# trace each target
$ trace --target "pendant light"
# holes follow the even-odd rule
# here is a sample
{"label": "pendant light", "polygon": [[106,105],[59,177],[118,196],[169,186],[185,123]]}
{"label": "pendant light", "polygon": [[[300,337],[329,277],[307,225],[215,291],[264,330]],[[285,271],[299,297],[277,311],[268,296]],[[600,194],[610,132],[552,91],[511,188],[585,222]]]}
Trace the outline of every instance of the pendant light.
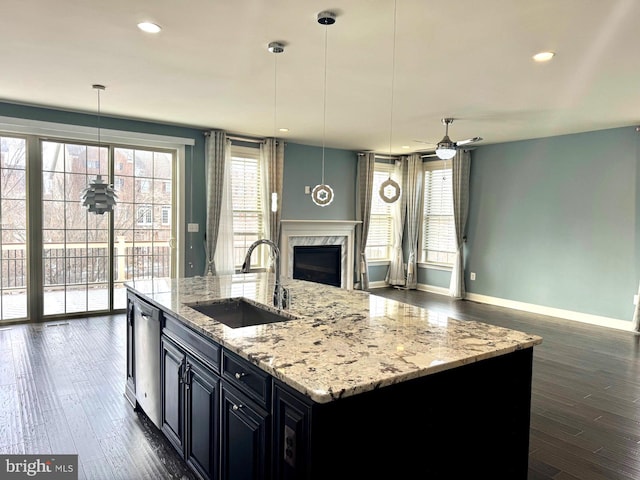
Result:
{"label": "pendant light", "polygon": [[315,204],[319,206],[324,207],[332,203],[334,196],[333,190],[329,185],[325,184],[324,174],[325,168],[325,147],[326,125],[326,105],[327,53],[327,27],[335,23],[336,14],[328,11],[324,11],[318,14],[317,19],[318,23],[325,26],[324,66],[324,87],[323,110],[323,132],[322,155],[322,181],[312,189],[312,199]]}
{"label": "pendant light", "polygon": [[117,196],[112,185],[105,183],[100,173],[101,169],[101,160],[102,152],[100,124],[100,92],[105,90],[105,85],[95,84],[91,87],[97,91],[97,96],[98,126],[97,130],[98,134],[98,173],[95,179],[92,180],[87,188],[83,190],[81,200],[83,206],[87,207],[89,212],[101,215],[107,212],[112,212],[115,205]]}
{"label": "pendant light", "polygon": [[[273,130],[273,135],[274,147],[277,152],[277,140],[276,136],[277,116],[277,55],[284,52],[284,44],[279,42],[270,42],[268,45],[268,51],[274,54],[274,107]],[[278,210],[278,193],[274,191],[271,194],[271,212],[276,213]]]}
{"label": "pendant light", "polygon": [[[392,68],[391,93],[390,108],[390,124],[389,147],[389,156],[392,156],[393,121],[393,115],[395,71],[396,32],[397,0],[394,3],[394,16],[393,39]],[[382,183],[379,189],[379,194],[382,200],[387,203],[395,203],[399,198],[401,193],[401,189],[398,183],[391,178],[391,173],[390,171],[388,179]]]}

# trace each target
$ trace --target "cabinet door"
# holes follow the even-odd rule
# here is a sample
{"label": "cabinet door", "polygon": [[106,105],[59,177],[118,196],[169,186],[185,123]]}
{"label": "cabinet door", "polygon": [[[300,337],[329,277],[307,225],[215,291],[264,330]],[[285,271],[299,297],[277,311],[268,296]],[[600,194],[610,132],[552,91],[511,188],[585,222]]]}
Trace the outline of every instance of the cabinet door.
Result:
{"label": "cabinet door", "polygon": [[299,480],[311,478],[311,474],[308,455],[309,435],[312,408],[297,395],[276,382],[273,389],[274,431],[272,450],[273,450],[273,479],[278,480]]}
{"label": "cabinet door", "polygon": [[266,411],[251,402],[247,396],[227,385],[223,381],[222,389],[221,446],[221,476],[223,480],[258,480],[268,478],[269,430],[270,416]]}
{"label": "cabinet door", "polygon": [[185,455],[186,462],[205,479],[217,479],[218,463],[217,457],[218,451],[219,387],[219,379],[207,368],[190,357],[187,357],[187,364],[185,372],[186,406],[186,433],[187,437]]}
{"label": "cabinet door", "polygon": [[181,350],[171,341],[164,337],[162,339],[162,361],[161,367],[162,389],[162,430],[181,455],[183,455],[184,439],[184,396],[183,377],[186,360],[185,353]]}

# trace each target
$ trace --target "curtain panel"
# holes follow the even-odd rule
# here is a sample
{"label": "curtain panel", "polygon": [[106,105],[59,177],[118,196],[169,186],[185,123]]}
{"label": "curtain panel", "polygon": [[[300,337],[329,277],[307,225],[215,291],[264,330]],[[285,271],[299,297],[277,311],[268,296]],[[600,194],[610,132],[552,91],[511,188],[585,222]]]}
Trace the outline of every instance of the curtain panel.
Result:
{"label": "curtain panel", "polygon": [[225,162],[226,132],[215,130],[207,133],[205,145],[206,151],[206,206],[207,210],[206,215],[205,250],[206,255],[205,274],[210,275],[215,275],[216,271],[214,258],[218,237],[223,190]]}
{"label": "curtain panel", "polygon": [[407,221],[407,240],[406,242],[409,254],[407,261],[407,273],[406,288],[411,289],[417,289],[417,257],[419,250],[418,240],[421,223],[421,208],[423,181],[423,170],[422,159],[419,154],[411,154],[406,158],[407,166],[406,180],[404,186],[406,195]]}
{"label": "curtain panel", "polygon": [[358,182],[357,186],[356,207],[356,220],[360,221],[355,228],[355,263],[354,267],[355,283],[354,288],[364,290],[369,289],[368,268],[366,254],[366,246],[370,222],[371,204],[373,184],[375,160],[375,154],[372,152],[358,154],[357,173]]}
{"label": "curtain panel", "polygon": [[222,275],[235,273],[234,248],[233,215],[231,174],[231,141],[226,138],[225,145],[225,155],[222,194],[219,219],[218,236],[214,256],[215,274]]}
{"label": "curtain panel", "polygon": [[[266,138],[264,146],[267,153],[268,165],[268,190],[267,203],[269,206],[268,216],[269,222],[268,238],[274,242],[280,248],[281,213],[282,207],[283,180],[284,164],[284,141],[273,138]],[[271,193],[277,193],[277,208],[274,213],[271,209]]]}
{"label": "curtain panel", "polygon": [[[406,281],[405,275],[403,249],[403,235],[406,210],[406,196],[403,188],[401,188],[400,198],[392,204],[393,230],[393,238],[392,254],[389,266],[385,280],[388,285],[397,286],[404,286]],[[391,176],[399,185],[403,185],[406,174],[406,161],[402,160],[396,160]]]}
{"label": "curtain panel", "polygon": [[469,191],[470,157],[470,152],[465,150],[457,152],[453,158],[452,169],[452,182],[453,204],[455,235],[456,249],[454,265],[452,271],[449,292],[450,296],[456,299],[463,299],[466,293],[464,281],[464,260],[463,255],[464,233],[468,215]]}

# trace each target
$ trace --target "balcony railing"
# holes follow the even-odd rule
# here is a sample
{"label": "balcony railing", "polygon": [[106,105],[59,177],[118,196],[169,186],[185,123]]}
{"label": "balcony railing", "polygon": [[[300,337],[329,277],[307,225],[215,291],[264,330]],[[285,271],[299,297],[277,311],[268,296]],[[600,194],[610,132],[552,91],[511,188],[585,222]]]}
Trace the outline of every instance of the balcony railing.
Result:
{"label": "balcony railing", "polygon": [[[43,285],[48,286],[106,284],[108,279],[109,245],[105,242],[92,242],[90,243],[46,244],[43,250]],[[115,283],[135,279],[171,276],[171,248],[168,242],[128,242],[120,240],[114,244],[113,261]],[[3,244],[2,248],[1,267],[1,288],[5,290],[26,288],[28,270],[25,244]]]}

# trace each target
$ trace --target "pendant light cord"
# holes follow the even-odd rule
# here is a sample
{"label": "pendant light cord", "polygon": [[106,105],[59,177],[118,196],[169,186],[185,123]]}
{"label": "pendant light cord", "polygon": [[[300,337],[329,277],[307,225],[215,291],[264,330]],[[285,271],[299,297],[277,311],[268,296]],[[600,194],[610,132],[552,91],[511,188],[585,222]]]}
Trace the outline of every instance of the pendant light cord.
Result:
{"label": "pendant light cord", "polygon": [[323,113],[323,132],[322,155],[322,179],[321,184],[324,185],[325,183],[324,177],[325,169],[325,146],[326,124],[326,108],[327,74],[327,28],[329,28],[325,24],[324,66],[324,72]]}
{"label": "pendant light cord", "polygon": [[98,87],[97,92],[97,98],[98,118],[97,122],[98,128],[98,153],[99,165],[98,174],[101,174],[101,109],[100,94],[100,90]]}
{"label": "pendant light cord", "polygon": [[[394,3],[394,19],[393,38],[392,61],[392,70],[391,87],[390,108],[389,147],[389,155],[392,156],[392,148],[393,126],[394,100],[395,69],[396,45],[396,34],[397,12],[397,0]],[[391,176],[389,174],[389,179]]]}
{"label": "pendant light cord", "polygon": [[273,134],[274,142],[276,142],[277,120],[277,57],[279,55],[275,52],[274,69],[274,105],[273,128]]}

